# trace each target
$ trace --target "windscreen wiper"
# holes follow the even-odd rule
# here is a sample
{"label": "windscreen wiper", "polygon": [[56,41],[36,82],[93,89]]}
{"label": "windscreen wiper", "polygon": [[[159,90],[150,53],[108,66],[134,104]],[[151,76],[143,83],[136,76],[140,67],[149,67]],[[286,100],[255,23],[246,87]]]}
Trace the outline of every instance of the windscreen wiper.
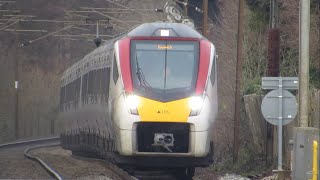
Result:
{"label": "windscreen wiper", "polygon": [[137,53],[136,55],[136,75],[139,81],[140,87],[142,87],[146,89],[144,90],[149,89],[151,89],[152,88],[150,84],[146,81],[144,74],[140,66],[139,65],[138,59],[137,57]]}

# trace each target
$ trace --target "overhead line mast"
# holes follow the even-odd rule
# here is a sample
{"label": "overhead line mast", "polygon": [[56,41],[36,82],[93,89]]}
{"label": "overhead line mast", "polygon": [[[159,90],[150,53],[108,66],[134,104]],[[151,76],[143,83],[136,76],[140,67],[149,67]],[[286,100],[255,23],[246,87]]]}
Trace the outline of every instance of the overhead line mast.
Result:
{"label": "overhead line mast", "polygon": [[208,0],[203,0],[203,27],[202,32],[203,36],[207,37],[208,35]]}
{"label": "overhead line mast", "polygon": [[244,6],[244,0],[239,0],[238,15],[238,24],[237,51],[237,58],[236,73],[236,77],[235,98],[235,103],[234,124],[234,144],[233,161],[236,162],[238,161],[239,150],[240,146],[239,138],[240,120],[240,108],[241,98],[240,93],[241,85],[242,65],[242,56],[243,36],[243,26]]}
{"label": "overhead line mast", "polygon": [[[268,53],[267,72],[267,76],[270,77],[278,77],[280,74],[280,66],[279,62],[280,56],[280,32],[278,28],[277,29],[278,19],[278,0],[270,0],[270,22],[268,36]],[[276,142],[274,139],[276,138],[274,128],[272,124],[268,123],[267,122],[266,129],[267,133],[266,140],[266,164],[268,165],[272,164],[274,151],[273,149],[275,146],[274,142]]]}

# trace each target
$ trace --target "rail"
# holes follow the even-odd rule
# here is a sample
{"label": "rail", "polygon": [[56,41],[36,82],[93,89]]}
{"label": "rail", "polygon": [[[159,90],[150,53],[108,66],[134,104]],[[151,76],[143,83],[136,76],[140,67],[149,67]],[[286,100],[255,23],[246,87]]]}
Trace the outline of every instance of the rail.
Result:
{"label": "rail", "polygon": [[0,149],[3,148],[9,148],[21,146],[25,145],[29,145],[43,143],[51,143],[56,142],[60,140],[60,137],[58,136],[54,136],[56,137],[43,138],[28,140],[24,140],[13,142],[6,143],[2,144],[0,144]]}
{"label": "rail", "polygon": [[[63,179],[57,172],[41,159],[38,157],[34,156],[28,152],[35,149],[47,147],[59,146],[60,144],[60,137],[56,136],[54,137],[45,138],[26,140],[21,140],[19,141],[2,144],[0,144],[0,149],[11,148],[19,147],[22,146],[22,147],[27,145],[29,146],[34,145],[36,145],[32,147],[28,147],[28,148],[24,150],[24,156],[29,159],[38,162],[52,177],[56,179],[61,180]],[[43,144],[44,145],[39,145],[39,144]]]}
{"label": "rail", "polygon": [[56,144],[52,145],[45,145],[39,146],[28,148],[24,151],[24,156],[39,163],[51,176],[58,180],[63,180],[62,176],[60,175],[51,167],[41,159],[37,157],[30,154],[29,155],[29,151],[40,148],[49,147],[57,146],[60,144]]}

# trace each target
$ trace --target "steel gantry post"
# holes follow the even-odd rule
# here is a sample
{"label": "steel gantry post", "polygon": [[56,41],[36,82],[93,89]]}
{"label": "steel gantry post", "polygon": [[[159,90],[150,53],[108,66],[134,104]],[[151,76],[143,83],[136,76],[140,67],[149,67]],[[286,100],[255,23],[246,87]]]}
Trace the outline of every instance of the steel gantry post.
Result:
{"label": "steel gantry post", "polygon": [[239,0],[238,17],[238,27],[237,48],[237,56],[236,75],[236,79],[235,100],[235,104],[234,125],[234,147],[233,160],[235,163],[238,159],[239,147],[239,138],[240,118],[240,105],[241,99],[240,95],[242,67],[242,52],[243,32],[243,26],[244,4],[244,0]]}

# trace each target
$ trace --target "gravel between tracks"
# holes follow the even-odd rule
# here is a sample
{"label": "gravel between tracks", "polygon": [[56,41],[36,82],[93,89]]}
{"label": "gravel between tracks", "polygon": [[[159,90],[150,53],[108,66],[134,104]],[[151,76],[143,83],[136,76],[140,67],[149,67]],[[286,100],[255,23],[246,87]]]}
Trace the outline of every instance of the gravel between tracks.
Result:
{"label": "gravel between tracks", "polygon": [[[30,151],[32,154],[42,159],[58,172],[63,178],[68,179],[79,179],[83,180],[88,179],[111,180],[109,179],[120,180],[124,179],[112,170],[111,170],[107,162],[90,160],[85,160],[73,157],[70,151],[62,149],[61,147],[52,147],[48,148],[42,148]],[[28,159],[24,158],[23,153],[24,148],[20,149],[12,149],[4,150],[0,151],[0,179],[49,179],[51,178],[39,164],[35,162]],[[197,168],[195,173],[194,180],[247,180],[249,179],[233,174],[226,174],[222,176],[219,175],[210,168]]]}
{"label": "gravel between tracks", "polygon": [[211,169],[210,170],[210,166],[209,168],[197,168],[193,180],[250,180],[249,178],[243,177],[239,175],[233,174],[227,174],[223,175],[219,174]]}
{"label": "gravel between tracks", "polygon": [[25,158],[23,154],[23,152],[25,148],[9,148],[11,149],[0,150],[0,179],[49,179],[51,178],[47,173],[38,163],[31,160]]}
{"label": "gravel between tracks", "polygon": [[123,180],[120,176],[112,170],[111,170],[109,165],[105,162],[101,161],[96,161],[84,160],[71,156],[71,151],[65,150],[60,147],[52,147],[50,148],[43,148],[32,151],[32,154],[42,159],[46,162],[58,172],[63,178],[68,179],[104,179]]}
{"label": "gravel between tracks", "polygon": [[219,178],[219,180],[249,180],[251,179],[247,178],[237,175],[233,174],[228,174],[224,175],[224,176]]}
{"label": "gravel between tracks", "polygon": [[[41,158],[47,162],[60,174],[67,179],[71,178],[84,179],[107,179],[121,180],[122,178],[111,170],[107,162],[99,161],[92,161],[84,160],[72,157],[70,151],[64,150],[60,147],[54,147],[50,148],[43,148],[32,151],[33,154]],[[197,168],[195,173],[194,180],[249,180],[248,178],[242,177],[238,175],[232,174],[226,174],[223,176],[218,176],[216,172],[212,171],[212,169],[208,168]]]}

